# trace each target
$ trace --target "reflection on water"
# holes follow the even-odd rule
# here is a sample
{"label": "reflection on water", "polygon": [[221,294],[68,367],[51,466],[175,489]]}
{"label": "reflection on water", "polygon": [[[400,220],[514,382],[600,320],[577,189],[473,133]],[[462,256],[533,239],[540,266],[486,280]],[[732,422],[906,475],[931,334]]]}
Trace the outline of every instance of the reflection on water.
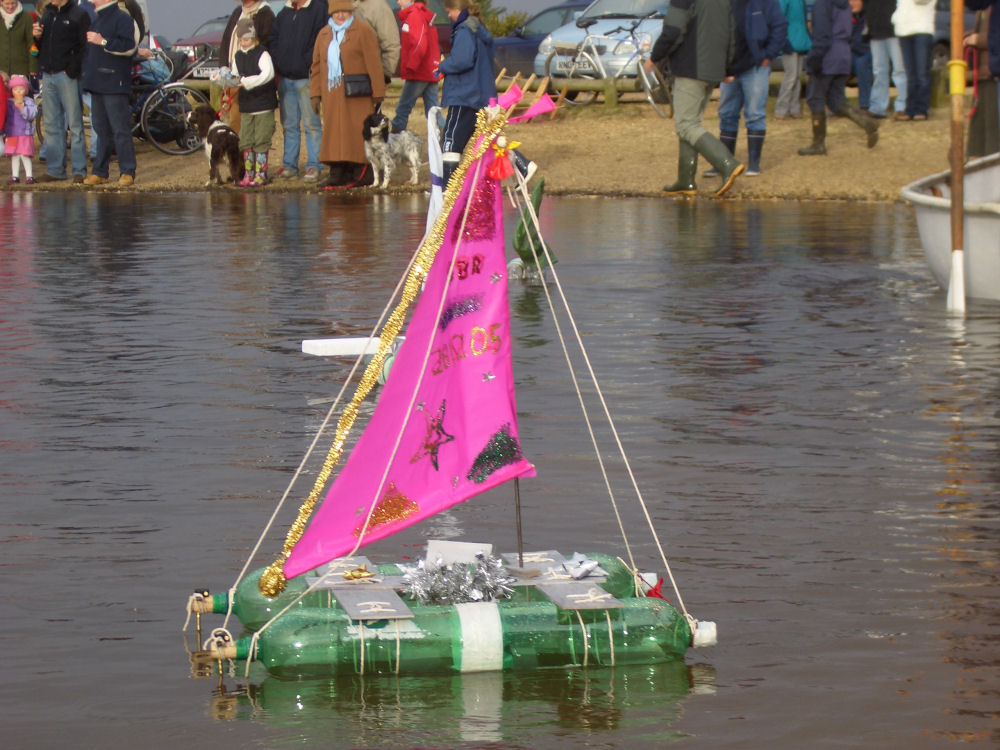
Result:
{"label": "reflection on water", "polygon": [[[690,692],[696,680],[702,688],[710,686],[715,672],[710,666],[675,663],[647,667],[588,671],[547,671],[523,674],[481,673],[426,678],[381,676],[348,679],[285,681],[271,677],[244,685],[221,679],[211,700],[210,713],[220,721],[255,721],[270,728],[270,742],[283,743],[324,732],[346,745],[369,747],[444,747],[486,744],[507,747],[574,747],[600,740],[601,735],[621,729],[624,721],[637,741],[666,741],[673,734],[665,730],[679,715],[679,700]],[[551,741],[552,730],[558,731],[558,741]]]}
{"label": "reflection on water", "polygon": [[[130,747],[138,730],[148,750],[230,746],[377,747],[657,747],[672,736],[694,738],[704,747],[937,747],[954,740],[1000,746],[997,714],[1000,392],[1000,308],[975,302],[961,326],[948,322],[942,294],[923,265],[910,210],[901,206],[567,199],[546,202],[542,227],[559,260],[559,274],[690,611],[719,623],[720,645],[688,655],[688,663],[648,669],[287,683],[263,675],[191,680],[177,636],[191,587],[227,588],[274,507],[350,363],[302,356],[302,338],[367,334],[424,229],[423,197],[331,198],[312,195],[99,195],[69,192],[0,194],[0,330],[0,546],[3,555],[5,747],[46,748],[64,744],[69,731],[79,747]],[[527,548],[620,552],[619,530],[607,511],[541,288],[513,286],[511,296],[522,447],[540,475],[520,485]],[[375,561],[417,557],[432,534],[516,548],[510,494],[495,491],[369,551]],[[634,549],[641,566],[656,568],[656,550],[642,541]],[[288,517],[263,543],[268,559],[280,547]],[[644,524],[638,508],[625,506],[628,528]]]}

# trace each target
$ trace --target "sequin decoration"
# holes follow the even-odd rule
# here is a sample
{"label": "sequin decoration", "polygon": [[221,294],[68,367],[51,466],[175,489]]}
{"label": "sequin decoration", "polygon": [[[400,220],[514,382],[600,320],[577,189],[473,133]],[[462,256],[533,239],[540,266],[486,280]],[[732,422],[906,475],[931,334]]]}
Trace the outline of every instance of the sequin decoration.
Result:
{"label": "sequin decoration", "polygon": [[456,221],[453,231],[452,242],[457,244],[460,240],[469,241],[485,241],[494,239],[496,228],[496,223],[494,215],[495,199],[497,182],[493,180],[482,180],[476,186],[469,207],[469,211],[464,223],[464,233],[462,230],[462,221]]}
{"label": "sequin decoration", "polygon": [[[387,490],[372,512],[368,525],[368,532],[373,529],[408,517],[419,511],[419,506],[396,488],[391,481]],[[364,523],[354,529],[354,536],[360,537],[364,528]]]}
{"label": "sequin decoration", "polygon": [[456,439],[444,430],[443,425],[447,401],[443,400],[436,414],[432,416],[426,416],[427,428],[423,444],[420,449],[411,459],[412,464],[425,456],[429,456],[434,469],[438,471],[438,455],[440,447]]}
{"label": "sequin decoration", "polygon": [[454,320],[460,317],[479,311],[482,304],[482,294],[477,294],[469,297],[449,302],[442,312],[439,326],[441,330],[445,330],[448,325]]}
{"label": "sequin decoration", "polygon": [[467,476],[470,481],[481,483],[494,472],[503,466],[515,463],[523,458],[520,447],[516,440],[510,433],[510,423],[502,426],[490,439],[482,451],[477,455]]}

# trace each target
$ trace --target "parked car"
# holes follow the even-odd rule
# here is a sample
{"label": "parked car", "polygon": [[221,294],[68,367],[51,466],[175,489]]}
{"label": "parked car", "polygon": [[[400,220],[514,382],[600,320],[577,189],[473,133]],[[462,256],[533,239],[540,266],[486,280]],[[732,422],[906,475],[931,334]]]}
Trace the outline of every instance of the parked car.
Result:
{"label": "parked car", "polygon": [[510,36],[497,38],[494,45],[496,70],[506,69],[508,75],[520,74],[526,77],[532,73],[539,45],[547,35],[563,25],[573,22],[590,4],[593,0],[568,0],[562,3],[545,9],[533,16],[525,23],[515,28]]}
{"label": "parked car", "polygon": [[[642,18],[637,31],[643,50],[647,54],[662,30],[663,17],[667,10],[668,0],[596,0],[574,21],[558,28],[542,40],[534,60],[534,71],[539,77],[547,75],[546,69],[549,58],[557,50],[572,49],[582,41],[589,31],[592,35],[600,36]],[[599,45],[600,59],[609,76],[616,76],[635,51],[630,43]],[[552,75],[568,68],[570,54],[554,56]]]}
{"label": "parked car", "polygon": [[[208,79],[218,68],[217,59],[223,35],[229,16],[227,15],[211,19],[201,24],[191,36],[176,41],[172,48],[183,52],[187,56],[188,66],[205,55],[210,55],[210,61],[194,72],[191,77],[198,79]],[[450,49],[450,39],[451,23],[446,14],[441,0],[425,0],[425,4],[435,13],[434,24],[437,31],[442,54],[446,54]],[[276,16],[285,5],[285,0],[268,0],[268,4]],[[399,9],[394,0],[385,0],[394,13]]]}

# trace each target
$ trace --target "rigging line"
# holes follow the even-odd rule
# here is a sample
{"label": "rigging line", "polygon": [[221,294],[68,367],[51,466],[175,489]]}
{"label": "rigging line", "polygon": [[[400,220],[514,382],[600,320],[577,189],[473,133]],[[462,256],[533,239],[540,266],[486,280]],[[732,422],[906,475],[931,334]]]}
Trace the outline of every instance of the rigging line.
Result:
{"label": "rigging line", "polygon": [[362,362],[370,342],[376,338],[377,332],[388,315],[394,300],[398,297],[407,278],[411,267],[415,263],[420,246],[418,245],[384,308],[374,326],[362,351],[355,360],[338,393],[330,407],[271,515],[267,521],[236,579],[229,590],[227,612],[222,627],[227,627],[233,611],[236,589],[247,573],[251,564],[276,520],[286,501],[320,440],[326,431],[349,385]]}
{"label": "rigging line", "polygon": [[[399,449],[403,435],[413,413],[413,408],[425,375],[434,342],[434,333],[432,329],[429,336],[419,371],[417,375],[403,422],[398,432],[391,452],[384,464],[384,469],[375,494],[371,500],[365,520],[353,549],[347,555],[354,555],[364,543],[371,519]],[[455,266],[474,196],[476,182],[479,178],[482,167],[482,159],[478,158],[472,184],[468,192],[460,229],[449,264],[447,277],[435,317],[435,322],[440,320],[446,301]]]}
{"label": "rigging line", "polygon": [[[554,282],[566,311],[595,389],[619,451],[648,526],[661,557],[666,572],[677,598],[679,607],[684,615],[688,614],[665,552],[631,466],[594,371],[571,310],[540,229],[539,222],[533,206],[527,198],[526,183],[518,185],[526,201],[526,207],[538,232],[538,238],[552,271]],[[630,550],[626,544],[634,572],[636,568]]]}
{"label": "rigging line", "polygon": [[[632,570],[636,567],[628,536],[609,477],[605,461],[600,451],[589,410],[581,390],[580,385],[553,302],[547,286],[543,283],[543,289],[552,315],[558,338],[566,360],[569,373],[579,402],[586,428],[592,444],[602,478],[629,557],[632,562]],[[545,247],[540,228],[532,207],[531,217],[537,236],[547,254],[547,259],[555,277],[554,264]],[[536,247],[530,232],[526,232],[536,268],[541,268]],[[518,187],[525,196],[526,208],[531,204],[527,198],[526,183],[518,171]],[[512,194],[510,200],[515,201]],[[582,345],[578,340],[578,345]]]}

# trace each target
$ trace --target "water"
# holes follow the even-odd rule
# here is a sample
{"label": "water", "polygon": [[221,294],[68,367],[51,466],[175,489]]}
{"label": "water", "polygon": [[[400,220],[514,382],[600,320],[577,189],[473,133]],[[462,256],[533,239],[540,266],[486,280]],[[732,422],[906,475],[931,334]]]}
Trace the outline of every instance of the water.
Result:
{"label": "water", "polygon": [[[690,611],[719,625],[719,646],[690,652],[685,664],[626,670],[283,683],[260,674],[192,679],[181,629],[185,598],[196,584],[222,590],[232,582],[308,444],[349,364],[301,355],[301,338],[364,334],[387,298],[423,228],[422,198],[331,199],[312,196],[9,194],[0,195],[0,442],[4,747],[182,747],[623,747],[935,747],[1000,745],[998,446],[1000,439],[1000,306],[973,302],[963,324],[948,321],[942,294],[924,267],[910,211],[902,206],[565,199],[549,201],[542,218],[561,278]],[[541,289],[512,286],[519,406],[524,451],[540,472],[521,486],[527,549],[620,551],[621,543],[590,454]],[[488,541],[507,551],[515,547],[510,493],[496,491],[370,551],[377,560],[417,555],[426,536]],[[656,567],[657,554],[634,502],[623,509],[634,552],[644,566]],[[276,553],[301,494],[264,545],[266,562]]]}

